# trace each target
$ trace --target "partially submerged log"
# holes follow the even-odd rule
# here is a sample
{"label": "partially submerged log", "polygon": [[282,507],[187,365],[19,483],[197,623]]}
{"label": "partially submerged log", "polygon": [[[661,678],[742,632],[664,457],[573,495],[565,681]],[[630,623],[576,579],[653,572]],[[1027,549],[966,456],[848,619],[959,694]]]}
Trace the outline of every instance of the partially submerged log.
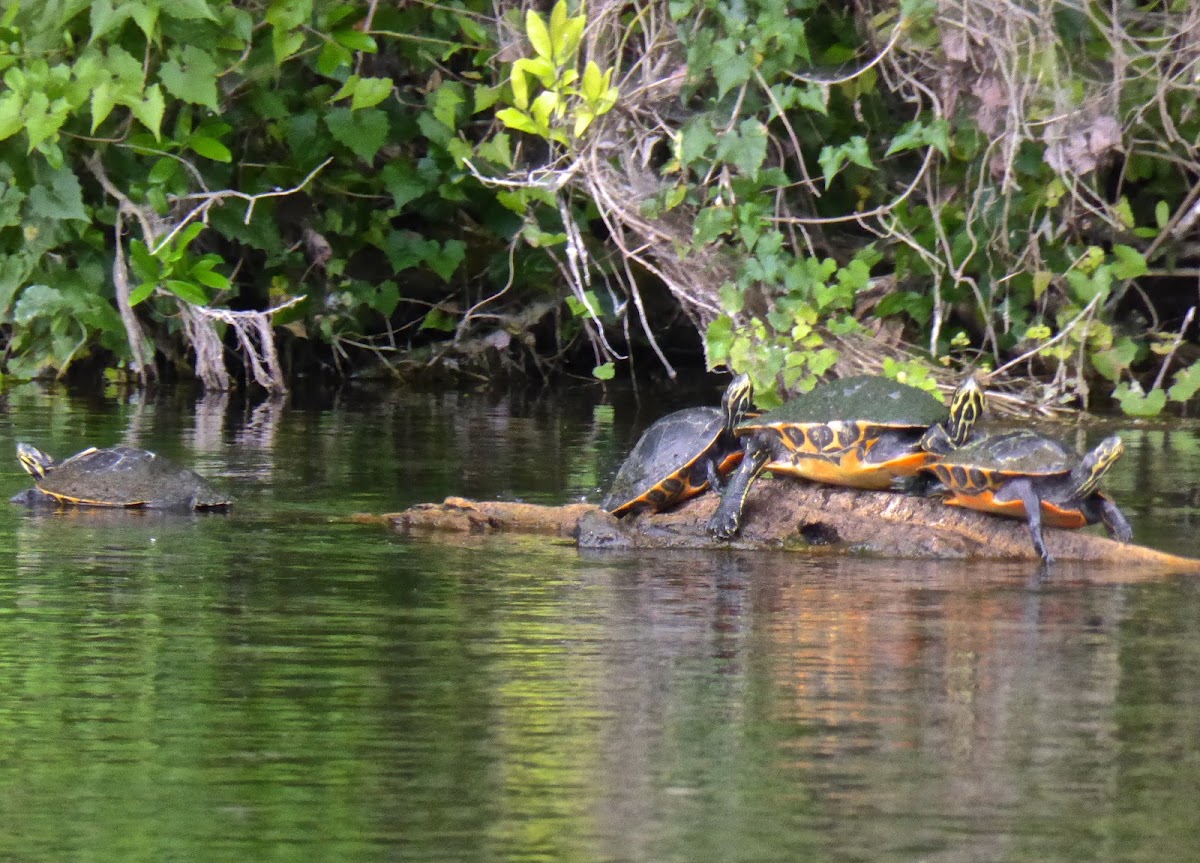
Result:
{"label": "partially submerged log", "polygon": [[[791,479],[763,478],[754,484],[747,498],[741,535],[731,543],[711,539],[704,528],[720,500],[716,494],[704,494],[668,512],[618,520],[592,504],[551,507],[509,502],[472,501],[451,496],[443,504],[422,504],[401,512],[367,519],[381,520],[404,532],[449,531],[478,534],[500,532],[536,533],[576,539],[581,548],[793,549],[824,553],[854,553],[898,558],[1038,560],[1024,522],[948,506],[936,500],[885,492],[862,491],[801,483]],[[1117,543],[1094,532],[1045,528],[1046,545],[1055,559],[1158,568],[1166,572],[1200,572],[1200,560],[1176,556],[1138,545]]]}

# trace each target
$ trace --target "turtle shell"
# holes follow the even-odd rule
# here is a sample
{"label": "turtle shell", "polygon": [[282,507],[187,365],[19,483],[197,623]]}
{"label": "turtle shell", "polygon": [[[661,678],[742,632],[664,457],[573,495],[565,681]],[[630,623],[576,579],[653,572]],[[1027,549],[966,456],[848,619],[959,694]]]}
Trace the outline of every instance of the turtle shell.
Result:
{"label": "turtle shell", "polygon": [[743,421],[736,429],[740,435],[765,427],[800,426],[822,424],[839,421],[891,428],[925,428],[946,420],[950,414],[947,407],[930,393],[886,378],[875,376],[854,376],[820,384],[807,394],[798,397],[756,418]]}
{"label": "turtle shell", "polygon": [[[1104,499],[1101,493],[1082,494],[1078,482],[1072,479],[1071,472],[1082,463],[1081,458],[1056,441],[1030,430],[1021,429],[987,436],[955,450],[927,468],[950,492],[945,502],[949,504],[1019,518],[1028,518],[1023,499],[1007,492],[1006,485],[1015,479],[1030,479],[1039,498],[1042,522],[1051,526],[1075,529],[1094,522],[1098,517],[1089,498]],[[1101,473],[1116,456],[1105,459]],[[1119,440],[1115,452],[1120,455]]]}
{"label": "turtle shell", "polygon": [[[707,473],[702,460],[718,442],[725,426],[725,416],[721,410],[711,407],[696,407],[675,412],[656,421],[646,430],[622,465],[602,506],[608,512],[620,516],[636,508],[660,510],[679,500],[703,491],[707,483]],[[725,473],[734,468],[742,453],[732,449],[717,467],[718,472]]]}
{"label": "turtle shell", "polygon": [[[1006,478],[1023,477],[1054,477],[1068,474],[1081,460],[1056,441],[1030,430],[1020,429],[987,436],[954,450],[931,468],[945,484],[953,488],[1001,482]],[[971,471],[981,475],[988,481],[984,483],[970,481]]]}
{"label": "turtle shell", "polygon": [[61,503],[103,507],[208,508],[228,506],[232,501],[196,473],[156,453],[125,446],[88,450],[47,468],[45,475],[36,483],[37,490]]}

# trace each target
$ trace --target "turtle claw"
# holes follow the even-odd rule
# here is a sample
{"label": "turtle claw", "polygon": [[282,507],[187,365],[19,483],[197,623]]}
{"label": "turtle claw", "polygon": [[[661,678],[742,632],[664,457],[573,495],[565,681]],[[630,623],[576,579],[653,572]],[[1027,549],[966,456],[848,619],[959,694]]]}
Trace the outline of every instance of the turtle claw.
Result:
{"label": "turtle claw", "polygon": [[735,514],[723,514],[718,512],[707,523],[707,532],[715,539],[723,541],[732,540],[736,535],[740,527],[740,518]]}

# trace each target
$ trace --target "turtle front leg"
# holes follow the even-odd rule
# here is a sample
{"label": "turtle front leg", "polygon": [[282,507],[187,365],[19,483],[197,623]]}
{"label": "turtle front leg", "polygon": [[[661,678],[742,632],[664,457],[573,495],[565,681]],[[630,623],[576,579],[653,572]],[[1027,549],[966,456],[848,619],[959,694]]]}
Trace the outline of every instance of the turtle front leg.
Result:
{"label": "turtle front leg", "polygon": [[1018,494],[1025,508],[1029,532],[1034,546],[1045,565],[1052,563],[1053,559],[1044,543],[1041,504],[1041,500],[1029,480],[1012,480],[1010,488]]}
{"label": "turtle front leg", "polygon": [[1118,542],[1127,543],[1132,540],[1132,529],[1127,519],[1114,501],[1103,495],[1095,495],[1095,502],[1098,507],[1100,519],[1110,536]]}
{"label": "turtle front leg", "polygon": [[718,539],[725,540],[732,539],[740,529],[742,511],[747,494],[753,481],[764,469],[770,458],[770,452],[768,448],[753,444],[748,444],[748,450],[741,463],[726,485],[717,509],[706,525],[709,534]]}

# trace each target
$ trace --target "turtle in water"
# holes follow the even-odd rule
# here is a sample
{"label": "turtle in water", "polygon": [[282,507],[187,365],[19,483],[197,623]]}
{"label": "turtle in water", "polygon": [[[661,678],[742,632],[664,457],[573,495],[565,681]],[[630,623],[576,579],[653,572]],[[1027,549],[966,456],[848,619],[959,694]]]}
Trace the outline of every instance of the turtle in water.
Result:
{"label": "turtle in water", "polygon": [[17,456],[23,468],[36,479],[35,485],[13,497],[11,502],[32,505],[70,505],[100,507],[136,507],[162,509],[204,509],[229,507],[231,499],[217,490],[196,473],[152,452],[125,446],[118,446],[102,449],[90,448],[60,462],[28,443],[17,443]]}
{"label": "turtle in water", "polygon": [[751,401],[753,389],[748,374],[735,377],[725,391],[720,408],[698,407],[677,411],[658,420],[645,431],[621,467],[602,505],[603,509],[619,517],[637,511],[661,511],[711,488],[720,491],[722,477],[731,472],[741,460],[743,452],[740,442],[733,436],[733,429],[744,417]]}
{"label": "turtle in water", "polygon": [[950,453],[944,459],[925,468],[945,487],[945,503],[1027,520],[1034,548],[1046,564],[1052,561],[1043,539],[1043,525],[1075,529],[1101,521],[1112,538],[1128,543],[1132,535],[1130,524],[1116,504],[1099,490],[1100,480],[1125,449],[1121,438],[1113,434],[1081,458],[1052,439],[1030,430],[1015,430],[984,437]]}
{"label": "turtle in water", "polygon": [[754,479],[764,470],[826,483],[869,489],[893,489],[915,477],[919,469],[967,442],[984,408],[984,392],[974,378],[969,378],[955,390],[948,408],[929,392],[878,376],[856,376],[827,382],[767,413],[741,422],[733,432],[744,441],[746,456],[727,485],[720,504],[707,526],[711,535],[730,540],[740,528],[744,500]]}

